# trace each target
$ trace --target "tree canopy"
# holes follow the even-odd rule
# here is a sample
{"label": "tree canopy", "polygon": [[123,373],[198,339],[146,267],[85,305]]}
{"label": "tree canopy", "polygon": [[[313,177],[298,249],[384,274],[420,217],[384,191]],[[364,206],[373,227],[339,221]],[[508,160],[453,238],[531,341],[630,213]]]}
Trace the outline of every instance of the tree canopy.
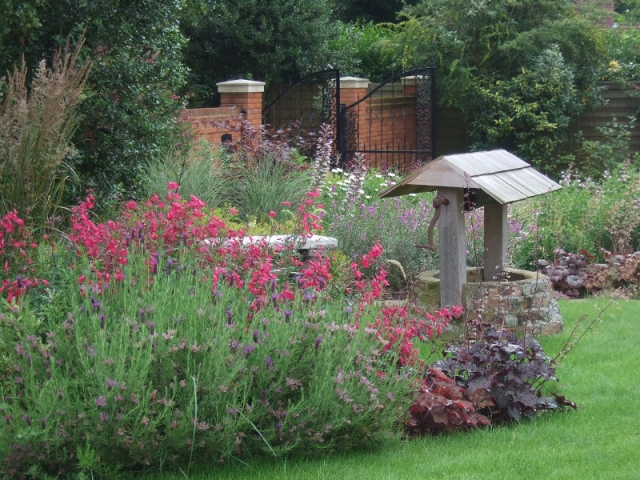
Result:
{"label": "tree canopy", "polygon": [[56,48],[64,44],[69,36],[74,42],[82,36],[86,37],[84,56],[93,59],[94,65],[87,83],[86,97],[80,106],[84,119],[75,137],[76,155],[70,159],[85,186],[93,186],[103,199],[117,200],[123,191],[135,197],[144,163],[172,146],[178,129],[177,118],[183,103],[174,95],[184,84],[186,73],[182,60],[182,49],[186,41],[177,23],[185,0],[105,0],[98,2],[87,0],[0,0],[8,13],[0,24],[0,69],[11,71],[23,55],[28,66],[33,69],[42,58],[50,58]]}
{"label": "tree canopy", "polygon": [[[197,0],[182,18],[183,31],[190,41],[186,49],[185,62],[192,72],[190,89],[195,90],[196,96],[210,100],[215,94],[215,83],[239,77],[271,81],[280,81],[299,77],[307,73],[327,67],[331,60],[328,48],[328,42],[336,31],[332,21],[333,0],[222,0]],[[199,15],[193,15],[193,9],[197,9]]]}
{"label": "tree canopy", "polygon": [[441,105],[448,105],[463,109],[471,126],[476,148],[502,147],[509,148],[545,170],[554,170],[549,161],[562,145],[566,137],[571,118],[598,101],[597,84],[603,59],[602,35],[596,25],[577,15],[572,0],[502,0],[471,2],[464,0],[422,0],[417,5],[403,9],[404,21],[398,39],[397,50],[407,68],[436,58],[438,66],[438,94]]}

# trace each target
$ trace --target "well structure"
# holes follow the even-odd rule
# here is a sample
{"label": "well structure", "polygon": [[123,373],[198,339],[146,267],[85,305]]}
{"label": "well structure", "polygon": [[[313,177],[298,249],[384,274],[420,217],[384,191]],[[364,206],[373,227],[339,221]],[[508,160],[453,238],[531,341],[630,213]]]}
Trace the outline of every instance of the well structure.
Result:
{"label": "well structure", "polygon": [[[551,288],[546,278],[534,272],[528,272],[535,275],[538,283],[532,301],[514,299],[511,316],[500,318],[492,314],[489,305],[508,305],[504,301],[508,291],[511,295],[520,294],[520,286],[513,284],[518,281],[508,278],[517,274],[507,268],[507,254],[508,232],[507,212],[508,204],[547,193],[559,189],[560,185],[535,170],[526,162],[504,150],[489,151],[441,156],[417,169],[401,182],[380,194],[383,198],[423,192],[437,192],[434,204],[438,212],[436,217],[438,228],[440,270],[431,277],[437,279],[439,303],[442,307],[460,305],[478,312],[480,299],[484,301],[484,320],[496,324],[505,323],[507,318],[522,318],[520,326],[527,326],[525,309],[533,320],[534,307],[539,309],[541,302],[538,287],[547,290],[548,303],[552,301],[550,297]],[[466,264],[466,240],[465,211],[484,207],[484,262],[471,270],[477,272],[473,282],[468,281],[468,268]],[[550,310],[559,315],[557,305]],[[428,282],[421,282],[425,289],[429,289]],[[519,304],[523,311],[514,313]],[[550,324],[557,325],[555,317]],[[473,297],[478,301],[467,301]]]}

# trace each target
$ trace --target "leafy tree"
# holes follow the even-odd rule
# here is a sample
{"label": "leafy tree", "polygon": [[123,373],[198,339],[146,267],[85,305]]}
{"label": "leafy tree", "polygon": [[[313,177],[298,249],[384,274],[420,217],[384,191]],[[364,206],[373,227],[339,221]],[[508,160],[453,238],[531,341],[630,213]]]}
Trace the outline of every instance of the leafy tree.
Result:
{"label": "leafy tree", "polygon": [[307,73],[327,67],[331,60],[327,44],[336,31],[331,19],[333,0],[193,0],[182,16],[183,32],[190,39],[186,51],[185,62],[192,72],[189,86],[191,95],[196,104],[210,105],[215,99],[215,83],[233,78],[243,77],[270,81],[280,81],[298,77]]}
{"label": "leafy tree", "polygon": [[397,47],[406,67],[416,66],[435,58],[438,64],[438,95],[440,103],[462,109],[472,127],[471,132],[478,148],[507,147],[550,173],[554,170],[552,155],[560,151],[564,143],[571,118],[584,109],[598,104],[597,83],[603,59],[602,35],[598,27],[577,15],[572,0],[502,0],[471,2],[464,0],[423,0],[414,7],[406,7],[403,11],[404,19]]}
{"label": "leafy tree", "polygon": [[339,19],[345,22],[354,22],[358,21],[378,23],[392,23],[397,21],[398,14],[406,4],[411,5],[415,5],[418,0],[342,0],[336,4],[335,14]]}
{"label": "leafy tree", "polygon": [[329,43],[333,66],[340,69],[342,74],[369,78],[373,82],[383,81],[401,70],[400,62],[393,48],[393,40],[397,34],[397,26],[390,24],[356,23],[336,22],[337,33]]}
{"label": "leafy tree", "polygon": [[68,36],[77,40],[84,32],[86,43],[82,55],[93,60],[94,65],[86,89],[86,97],[80,106],[84,119],[74,139],[77,155],[72,160],[83,184],[93,186],[103,206],[109,201],[118,201],[123,192],[135,197],[139,189],[139,180],[145,163],[163,151],[174,146],[179,129],[178,116],[182,103],[175,94],[184,84],[187,71],[181,60],[185,39],[180,30],[178,20],[185,0],[105,0],[98,2],[87,0],[0,0],[8,13],[0,23],[0,67],[8,70],[23,55],[28,66],[32,68],[43,58],[50,58],[55,48],[63,44]]}
{"label": "leafy tree", "polygon": [[615,14],[616,12],[615,19],[619,25],[628,26],[637,26],[640,22],[640,0],[617,0],[614,2]]}

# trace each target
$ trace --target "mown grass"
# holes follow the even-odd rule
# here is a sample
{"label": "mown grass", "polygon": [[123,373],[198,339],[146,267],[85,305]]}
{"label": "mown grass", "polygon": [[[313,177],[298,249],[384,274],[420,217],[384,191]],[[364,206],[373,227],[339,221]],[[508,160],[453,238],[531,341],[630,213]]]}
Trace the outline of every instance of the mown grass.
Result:
{"label": "mown grass", "polygon": [[[195,480],[222,479],[296,479],[363,479],[370,480],[419,478],[450,479],[623,479],[640,478],[640,359],[640,301],[617,301],[607,309],[587,335],[560,365],[557,371],[560,393],[578,404],[578,410],[544,415],[534,420],[515,425],[409,441],[389,442],[377,451],[353,453],[320,459],[292,458],[286,459],[256,458],[244,465],[240,463],[223,466],[212,466],[209,471],[191,472],[187,477]],[[609,303],[605,298],[560,302],[566,330],[560,335],[541,339],[547,354],[553,355],[561,349],[574,325],[584,314],[593,319]],[[150,480],[175,480],[185,477],[185,473],[146,476]]]}

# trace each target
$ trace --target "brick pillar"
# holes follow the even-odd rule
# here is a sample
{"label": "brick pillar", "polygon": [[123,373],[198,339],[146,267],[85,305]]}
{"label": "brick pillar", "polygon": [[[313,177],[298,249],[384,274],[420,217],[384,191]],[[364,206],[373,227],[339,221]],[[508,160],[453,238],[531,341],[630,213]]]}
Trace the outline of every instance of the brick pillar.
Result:
{"label": "brick pillar", "polygon": [[[369,84],[369,80],[365,78],[349,77],[340,77],[340,101],[342,105],[349,106],[359,101],[366,96]],[[359,132],[357,150],[364,148],[369,138],[369,123],[367,106],[365,101],[354,107],[358,113],[358,119],[357,132]],[[348,116],[346,120],[348,122],[352,121]]]}
{"label": "brick pillar", "polygon": [[[417,89],[416,84],[417,76],[409,76],[407,77],[403,77],[402,79],[404,95],[407,97],[415,97]],[[421,76],[417,78],[422,78]]]}
{"label": "brick pillar", "polygon": [[239,111],[246,112],[247,121],[256,129],[260,129],[262,124],[262,105],[265,82],[240,79],[217,83],[218,90],[221,98],[221,107],[229,107],[236,106]]}

